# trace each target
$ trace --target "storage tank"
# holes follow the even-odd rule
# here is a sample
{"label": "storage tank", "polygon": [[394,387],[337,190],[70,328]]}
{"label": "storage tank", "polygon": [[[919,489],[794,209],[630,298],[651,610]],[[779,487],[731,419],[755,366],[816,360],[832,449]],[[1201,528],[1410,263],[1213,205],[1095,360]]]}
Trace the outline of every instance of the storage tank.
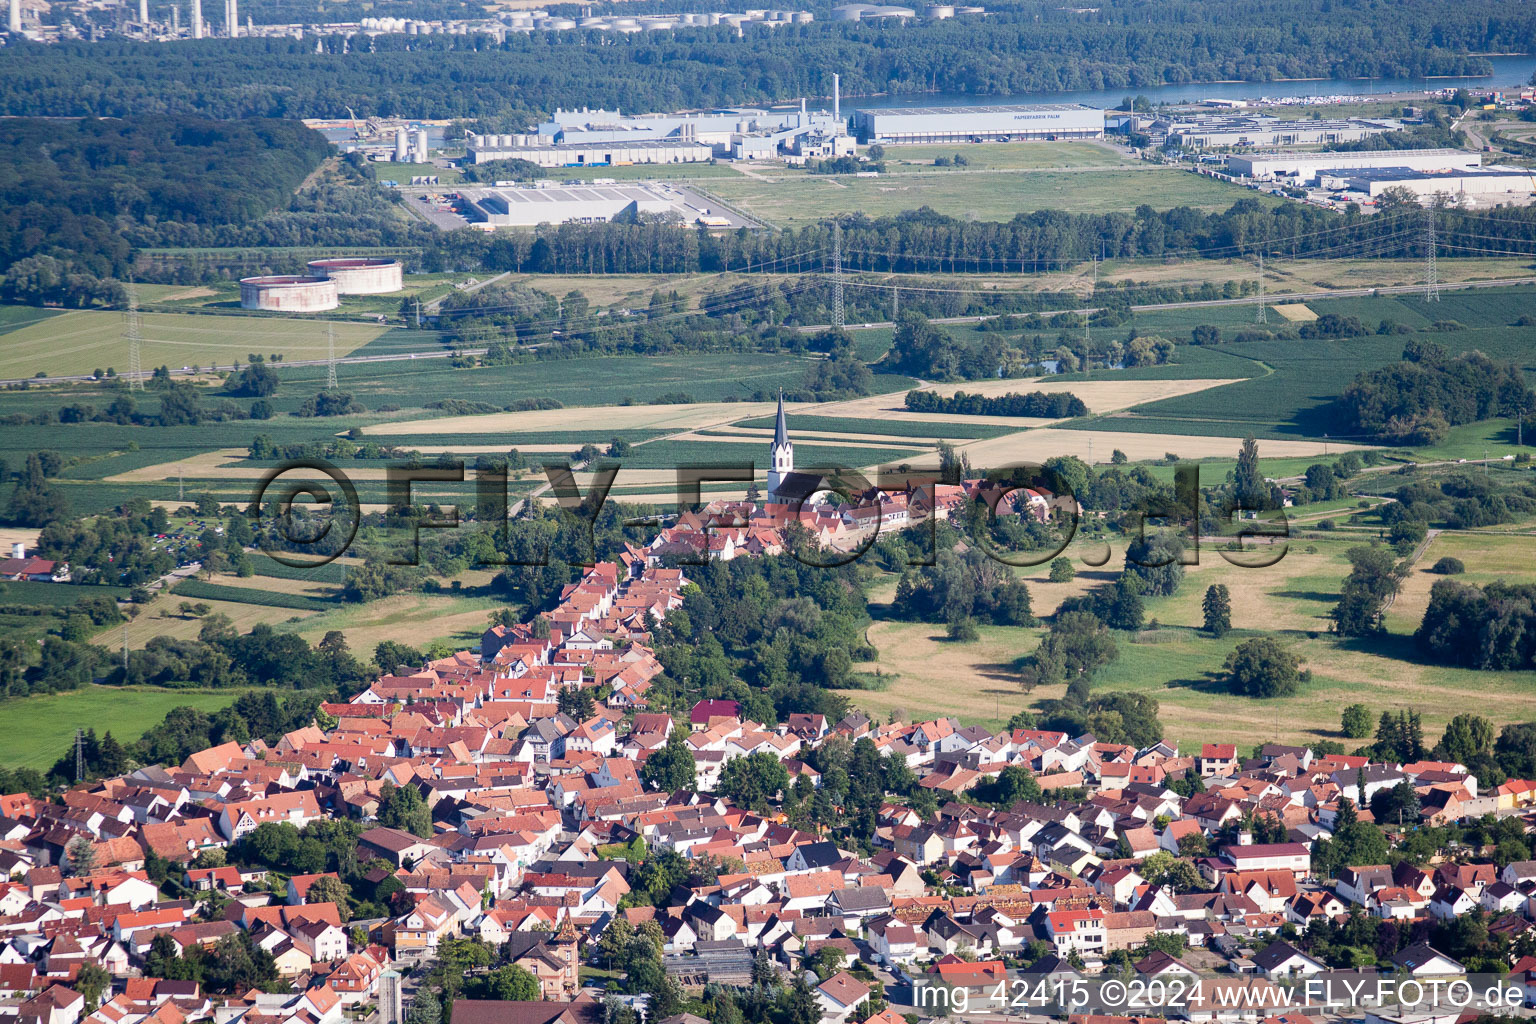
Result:
{"label": "storage tank", "polygon": [[793,20],[794,24],[807,24],[813,22],[814,18],[812,12],[798,11],[793,14]]}
{"label": "storage tank", "polygon": [[337,284],[324,277],[292,275],[277,275],[240,279],[241,305],[243,309],[292,312],[315,312],[333,309],[339,305]]}
{"label": "storage tank", "polygon": [[925,16],[930,20],[943,20],[955,17],[956,13],[955,7],[950,5],[934,4],[929,4],[925,10]]}
{"label": "storage tank", "polygon": [[577,24],[575,20],[566,18],[550,18],[541,23],[540,27],[549,30],[567,30],[576,28]]}

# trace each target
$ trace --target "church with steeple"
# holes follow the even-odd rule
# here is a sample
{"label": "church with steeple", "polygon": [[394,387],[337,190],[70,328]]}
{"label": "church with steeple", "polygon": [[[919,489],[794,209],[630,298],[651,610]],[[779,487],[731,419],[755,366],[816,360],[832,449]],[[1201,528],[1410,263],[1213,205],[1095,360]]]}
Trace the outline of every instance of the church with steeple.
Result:
{"label": "church with steeple", "polygon": [[773,502],[787,499],[794,500],[784,493],[786,480],[794,473],[793,443],[789,440],[782,388],[779,393],[773,442],[770,451],[770,460],[767,481],[768,501]]}
{"label": "church with steeple", "polygon": [[789,436],[782,389],[778,398],[773,441],[770,448],[770,458],[765,499],[768,504],[799,505],[824,488],[821,474],[797,472],[794,467],[793,444]]}

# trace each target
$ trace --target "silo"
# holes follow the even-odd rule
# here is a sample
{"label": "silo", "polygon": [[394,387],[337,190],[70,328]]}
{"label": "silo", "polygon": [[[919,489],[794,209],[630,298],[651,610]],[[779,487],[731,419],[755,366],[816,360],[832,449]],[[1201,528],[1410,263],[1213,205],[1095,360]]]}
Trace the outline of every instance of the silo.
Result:
{"label": "silo", "polygon": [[394,152],[394,162],[401,163],[407,162],[409,155],[408,131],[403,125],[396,129]]}
{"label": "silo", "polygon": [[428,134],[426,129],[422,128],[415,135],[415,162],[424,164],[429,162]]}
{"label": "silo", "polygon": [[337,285],[327,278],[293,275],[278,275],[242,279],[240,283],[241,305],[243,309],[295,312],[317,312],[336,308],[339,304]]}
{"label": "silo", "polygon": [[338,295],[386,294],[402,290],[402,264],[397,260],[354,258],[336,258],[310,261],[306,266],[313,277],[326,279],[333,283]]}

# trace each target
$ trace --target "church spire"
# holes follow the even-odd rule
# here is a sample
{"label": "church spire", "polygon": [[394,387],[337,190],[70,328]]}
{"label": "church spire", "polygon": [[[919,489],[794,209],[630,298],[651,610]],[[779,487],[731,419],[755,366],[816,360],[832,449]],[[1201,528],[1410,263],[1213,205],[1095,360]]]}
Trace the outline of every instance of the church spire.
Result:
{"label": "church spire", "polygon": [[775,429],[773,442],[774,448],[788,443],[788,439],[786,417],[783,399],[783,389],[779,389]]}

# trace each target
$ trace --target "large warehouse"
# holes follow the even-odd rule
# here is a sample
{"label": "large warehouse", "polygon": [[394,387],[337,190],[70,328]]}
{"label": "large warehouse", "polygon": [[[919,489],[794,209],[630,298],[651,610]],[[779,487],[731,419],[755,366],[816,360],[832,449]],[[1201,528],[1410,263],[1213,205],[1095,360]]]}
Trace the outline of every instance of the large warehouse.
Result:
{"label": "large warehouse", "polygon": [[1036,105],[998,105],[857,110],[854,115],[856,134],[860,142],[888,144],[1075,139],[1102,137],[1104,130],[1104,111],[1077,104],[1040,104]]}
{"label": "large warehouse", "polygon": [[1443,148],[1439,149],[1332,152],[1271,152],[1227,156],[1225,161],[1228,172],[1236,176],[1264,180],[1280,177],[1294,178],[1301,182],[1312,182],[1323,171],[1348,171],[1384,167],[1403,168],[1431,172],[1475,170],[1481,166],[1480,154],[1457,149]]}
{"label": "large warehouse", "polygon": [[1359,192],[1376,198],[1389,189],[1405,189],[1420,197],[1443,195],[1457,201],[1466,196],[1503,194],[1524,197],[1536,193],[1536,179],[1529,170],[1510,166],[1491,166],[1477,170],[1435,174],[1399,167],[1370,168],[1352,171],[1324,172],[1319,176],[1322,187]]}
{"label": "large warehouse", "polygon": [[494,227],[609,221],[626,214],[675,212],[683,216],[708,214],[707,210],[691,210],[682,195],[660,186],[626,184],[555,187],[504,187],[480,190],[465,190],[463,194],[469,205],[468,217]]}
{"label": "large warehouse", "polygon": [[1172,113],[1155,118],[1146,130],[1155,145],[1165,140],[1173,145],[1194,148],[1259,146],[1270,147],[1351,142],[1402,128],[1401,122],[1385,119],[1285,120],[1265,115],[1193,115]]}

